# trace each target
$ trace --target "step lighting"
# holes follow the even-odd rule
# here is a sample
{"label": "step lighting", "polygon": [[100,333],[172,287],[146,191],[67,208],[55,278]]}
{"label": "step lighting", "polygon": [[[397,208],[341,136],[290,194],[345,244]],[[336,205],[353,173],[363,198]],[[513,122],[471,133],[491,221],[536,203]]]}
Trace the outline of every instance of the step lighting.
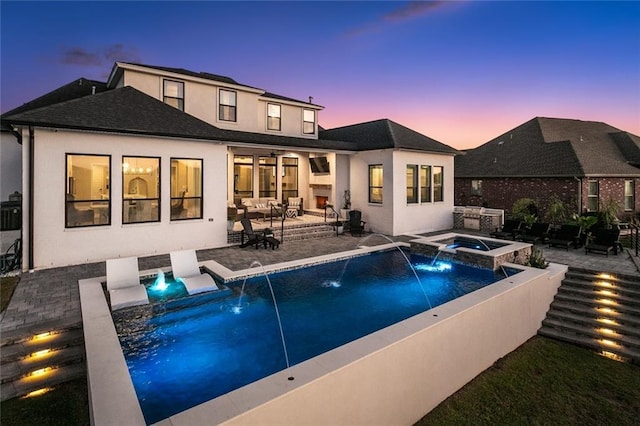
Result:
{"label": "step lighting", "polygon": [[615,295],[615,293],[609,290],[598,290],[598,292],[596,293],[604,295],[613,296]]}
{"label": "step lighting", "polygon": [[29,377],[37,377],[42,376],[48,373],[51,369],[50,367],[46,367],[44,368],[43,368],[36,370],[33,371],[28,374]]}
{"label": "step lighting", "polygon": [[35,397],[43,395],[53,390],[54,389],[50,387],[46,387],[44,388],[38,389],[31,392],[30,392],[22,397],[22,398],[26,399],[27,398]]}
{"label": "step lighting", "polygon": [[617,315],[618,313],[618,312],[610,308],[606,307],[598,307],[597,310],[603,313],[609,314],[612,315]]}
{"label": "step lighting", "polygon": [[46,332],[38,334],[37,334],[32,337],[32,340],[36,340],[34,341],[46,339],[52,335],[52,332]]}
{"label": "step lighting", "polygon": [[44,350],[37,351],[30,354],[30,357],[42,357],[51,353],[53,351],[50,349],[42,349]]}
{"label": "step lighting", "polygon": [[598,281],[594,283],[598,286],[607,287],[613,288],[614,287],[615,287],[612,283],[605,281]]}
{"label": "step lighting", "polygon": [[599,354],[607,358],[620,362],[625,362],[625,358],[624,358],[619,355],[609,351],[602,350]]}
{"label": "step lighting", "polygon": [[601,273],[596,276],[597,278],[606,279],[615,279],[615,277],[607,273]]}
{"label": "step lighting", "polygon": [[617,302],[613,300],[609,299],[596,299],[596,302],[605,304],[610,305],[617,305]]}
{"label": "step lighting", "polygon": [[597,318],[597,321],[605,324],[612,325],[619,325],[617,322],[611,319],[605,318]]}
{"label": "step lighting", "polygon": [[612,335],[616,335],[619,334],[614,331],[614,330],[606,328],[599,328],[595,330],[601,333]]}
{"label": "step lighting", "polygon": [[600,339],[599,342],[606,345],[616,347],[621,346],[615,342],[611,340],[605,339]]}

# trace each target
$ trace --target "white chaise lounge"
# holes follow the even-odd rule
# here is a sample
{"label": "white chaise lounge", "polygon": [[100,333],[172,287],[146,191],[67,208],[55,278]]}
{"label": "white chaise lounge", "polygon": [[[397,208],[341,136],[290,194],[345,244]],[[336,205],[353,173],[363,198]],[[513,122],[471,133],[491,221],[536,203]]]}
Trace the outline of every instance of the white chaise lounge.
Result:
{"label": "white chaise lounge", "polygon": [[149,300],[144,285],[140,284],[138,260],[135,256],[129,258],[111,259],[106,261],[107,283],[107,289],[109,292],[111,303],[111,310],[115,310],[137,305],[148,304]]}
{"label": "white chaise lounge", "polygon": [[199,267],[195,250],[184,250],[170,253],[171,265],[174,278],[181,280],[184,284],[190,296],[191,295],[208,291],[219,290],[212,276],[206,273],[201,273]]}

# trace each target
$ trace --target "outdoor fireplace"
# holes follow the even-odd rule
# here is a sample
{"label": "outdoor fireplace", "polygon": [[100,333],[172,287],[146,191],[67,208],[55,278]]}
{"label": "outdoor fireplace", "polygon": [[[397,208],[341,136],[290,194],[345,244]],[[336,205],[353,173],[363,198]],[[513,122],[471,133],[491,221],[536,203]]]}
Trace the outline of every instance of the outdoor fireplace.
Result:
{"label": "outdoor fireplace", "polygon": [[319,209],[324,209],[326,204],[328,203],[328,196],[315,196],[316,202],[316,208]]}

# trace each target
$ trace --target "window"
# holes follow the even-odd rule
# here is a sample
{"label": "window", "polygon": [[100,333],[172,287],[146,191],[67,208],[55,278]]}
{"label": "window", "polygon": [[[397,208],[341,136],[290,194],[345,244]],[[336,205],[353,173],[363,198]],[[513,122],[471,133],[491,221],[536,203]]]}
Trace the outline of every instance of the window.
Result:
{"label": "window", "polygon": [[122,224],[132,223],[153,222],[160,222],[160,158],[134,157],[122,157],[122,180],[123,184],[122,197]]}
{"label": "window", "polygon": [[237,92],[221,89],[220,88],[219,95],[219,120],[225,121],[229,121],[236,122],[236,102]]}
{"label": "window", "polygon": [[267,129],[272,130],[281,131],[281,106],[276,104],[269,103],[267,106]]}
{"label": "window", "polygon": [[383,165],[369,165],[369,203],[382,204],[383,200]]}
{"label": "window", "polygon": [[107,225],[111,223],[110,210],[110,156],[105,155],[66,154],[66,179],[65,226],[67,228],[101,225]]}
{"label": "window", "polygon": [[443,186],[443,167],[439,166],[433,166],[433,196],[434,202],[439,202],[444,201]]}
{"label": "window", "polygon": [[284,157],[282,159],[282,172],[283,176],[282,181],[282,198],[285,203],[289,197],[298,197],[298,158]]}
{"label": "window", "polygon": [[413,203],[418,203],[418,165],[407,165],[406,172],[406,195],[408,204]]}
{"label": "window", "polygon": [[168,80],[164,80],[163,99],[164,103],[168,104],[184,112],[184,83],[176,81]]}
{"label": "window", "polygon": [[171,220],[198,219],[203,218],[202,205],[203,160],[199,159],[183,159],[171,158],[171,183],[170,187],[171,201]]}
{"label": "window", "polygon": [[259,197],[269,197],[276,198],[277,184],[277,157],[259,157]]}
{"label": "window", "polygon": [[587,211],[592,212],[597,212],[599,207],[599,185],[597,181],[588,181],[587,205]]}
{"label": "window", "polygon": [[624,184],[624,211],[635,211],[635,186],[633,180],[627,180]]}
{"label": "window", "polygon": [[422,165],[420,169],[420,202],[422,203],[431,202],[431,166]]}
{"label": "window", "polygon": [[234,156],[234,193],[236,198],[249,198],[253,197],[253,156]]}
{"label": "window", "polygon": [[482,194],[482,180],[472,180],[471,183],[471,195],[476,195],[481,196]]}
{"label": "window", "polygon": [[315,112],[316,111],[304,109],[306,110],[303,110],[303,133],[306,134],[314,134],[315,132]]}

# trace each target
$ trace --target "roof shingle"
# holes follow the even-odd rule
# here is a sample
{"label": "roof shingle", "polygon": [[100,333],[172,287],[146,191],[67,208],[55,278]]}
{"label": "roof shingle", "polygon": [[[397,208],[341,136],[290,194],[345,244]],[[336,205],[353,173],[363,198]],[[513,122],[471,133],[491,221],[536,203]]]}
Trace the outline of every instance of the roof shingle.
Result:
{"label": "roof shingle", "polygon": [[466,155],[455,157],[455,176],[460,178],[523,177],[639,176],[640,170],[630,165],[612,135],[621,131],[602,122],[537,117],[472,150],[467,151]]}

